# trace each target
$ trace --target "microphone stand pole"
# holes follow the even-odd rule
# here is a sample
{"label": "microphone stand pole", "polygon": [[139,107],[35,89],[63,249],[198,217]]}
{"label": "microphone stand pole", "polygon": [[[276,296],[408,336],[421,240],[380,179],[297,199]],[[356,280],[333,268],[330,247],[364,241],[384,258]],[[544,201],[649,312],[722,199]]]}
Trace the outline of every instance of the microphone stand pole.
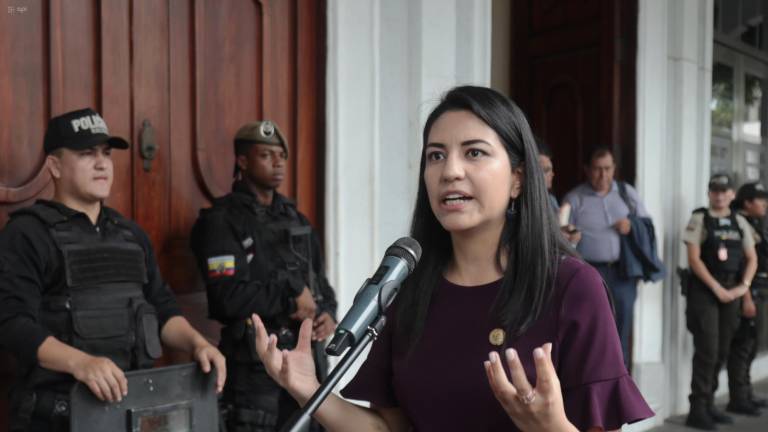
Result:
{"label": "microphone stand pole", "polygon": [[306,429],[310,422],[312,414],[316,411],[345,373],[369,343],[376,339],[383,328],[387,319],[382,313],[373,325],[369,327],[363,336],[356,344],[351,347],[303,408],[295,413],[284,426],[280,432],[300,432]]}

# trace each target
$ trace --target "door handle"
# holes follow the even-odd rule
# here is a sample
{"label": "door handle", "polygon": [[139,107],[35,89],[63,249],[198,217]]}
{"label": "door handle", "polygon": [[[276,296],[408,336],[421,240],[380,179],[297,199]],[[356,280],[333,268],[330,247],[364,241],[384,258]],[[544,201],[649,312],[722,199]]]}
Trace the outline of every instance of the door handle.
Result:
{"label": "door handle", "polygon": [[139,136],[140,142],[140,153],[143,160],[143,165],[144,171],[149,172],[152,166],[152,162],[156,155],[157,147],[155,136],[155,132],[149,120],[145,119],[142,123],[141,131]]}

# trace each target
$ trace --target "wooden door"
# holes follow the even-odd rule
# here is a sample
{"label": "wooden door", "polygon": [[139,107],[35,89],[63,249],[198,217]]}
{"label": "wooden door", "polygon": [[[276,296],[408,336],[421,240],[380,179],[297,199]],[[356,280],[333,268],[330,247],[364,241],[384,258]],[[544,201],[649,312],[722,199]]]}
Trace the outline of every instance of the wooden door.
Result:
{"label": "wooden door", "polygon": [[[164,275],[179,297],[186,315],[209,336],[216,338],[215,326],[205,318],[205,304],[201,281],[189,249],[188,234],[200,208],[230,189],[234,160],[232,139],[238,127],[248,121],[265,118],[274,119],[288,140],[291,159],[281,192],[297,200],[301,209],[318,228],[322,223],[324,38],[325,0],[240,0],[234,1],[82,0],[23,2],[5,0],[0,15],[0,226],[4,225],[11,211],[52,195],[52,185],[43,165],[42,139],[48,117],[89,105],[102,113],[112,133],[130,140],[132,147],[126,151],[115,151],[115,184],[107,204],[137,221],[150,235]],[[0,431],[5,430],[6,393],[12,379],[13,359],[0,353]],[[140,147],[142,131],[150,126],[158,152],[146,171]]]}
{"label": "wooden door", "polygon": [[635,74],[637,11],[637,0],[588,0],[572,1],[550,0],[514,0],[511,20],[514,24],[512,48],[512,96],[529,116],[534,132],[552,147],[556,175],[553,187],[559,198],[583,179],[583,159],[595,146],[608,146],[612,148],[619,165],[619,175],[632,183],[635,175]]}

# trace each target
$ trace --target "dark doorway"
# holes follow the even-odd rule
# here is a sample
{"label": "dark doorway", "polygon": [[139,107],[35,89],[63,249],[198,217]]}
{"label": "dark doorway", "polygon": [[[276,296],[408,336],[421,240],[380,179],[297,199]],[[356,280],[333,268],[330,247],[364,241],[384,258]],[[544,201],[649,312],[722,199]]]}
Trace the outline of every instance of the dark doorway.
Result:
{"label": "dark doorway", "polygon": [[637,24],[637,0],[583,0],[579,1],[535,0],[513,0],[511,13],[510,96],[518,102],[529,117],[534,133],[546,142],[553,151],[556,175],[552,189],[559,198],[584,179],[583,160],[595,146],[608,146],[613,149],[619,167],[618,176],[634,184],[636,143],[635,130],[635,108]]}

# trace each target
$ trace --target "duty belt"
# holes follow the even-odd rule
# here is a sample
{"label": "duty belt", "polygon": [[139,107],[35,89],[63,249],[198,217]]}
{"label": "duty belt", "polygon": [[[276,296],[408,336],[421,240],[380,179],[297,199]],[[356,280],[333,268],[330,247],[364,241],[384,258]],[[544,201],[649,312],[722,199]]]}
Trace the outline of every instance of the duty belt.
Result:
{"label": "duty belt", "polygon": [[721,284],[726,288],[730,288],[736,285],[739,278],[739,273],[711,273],[714,278]]}

